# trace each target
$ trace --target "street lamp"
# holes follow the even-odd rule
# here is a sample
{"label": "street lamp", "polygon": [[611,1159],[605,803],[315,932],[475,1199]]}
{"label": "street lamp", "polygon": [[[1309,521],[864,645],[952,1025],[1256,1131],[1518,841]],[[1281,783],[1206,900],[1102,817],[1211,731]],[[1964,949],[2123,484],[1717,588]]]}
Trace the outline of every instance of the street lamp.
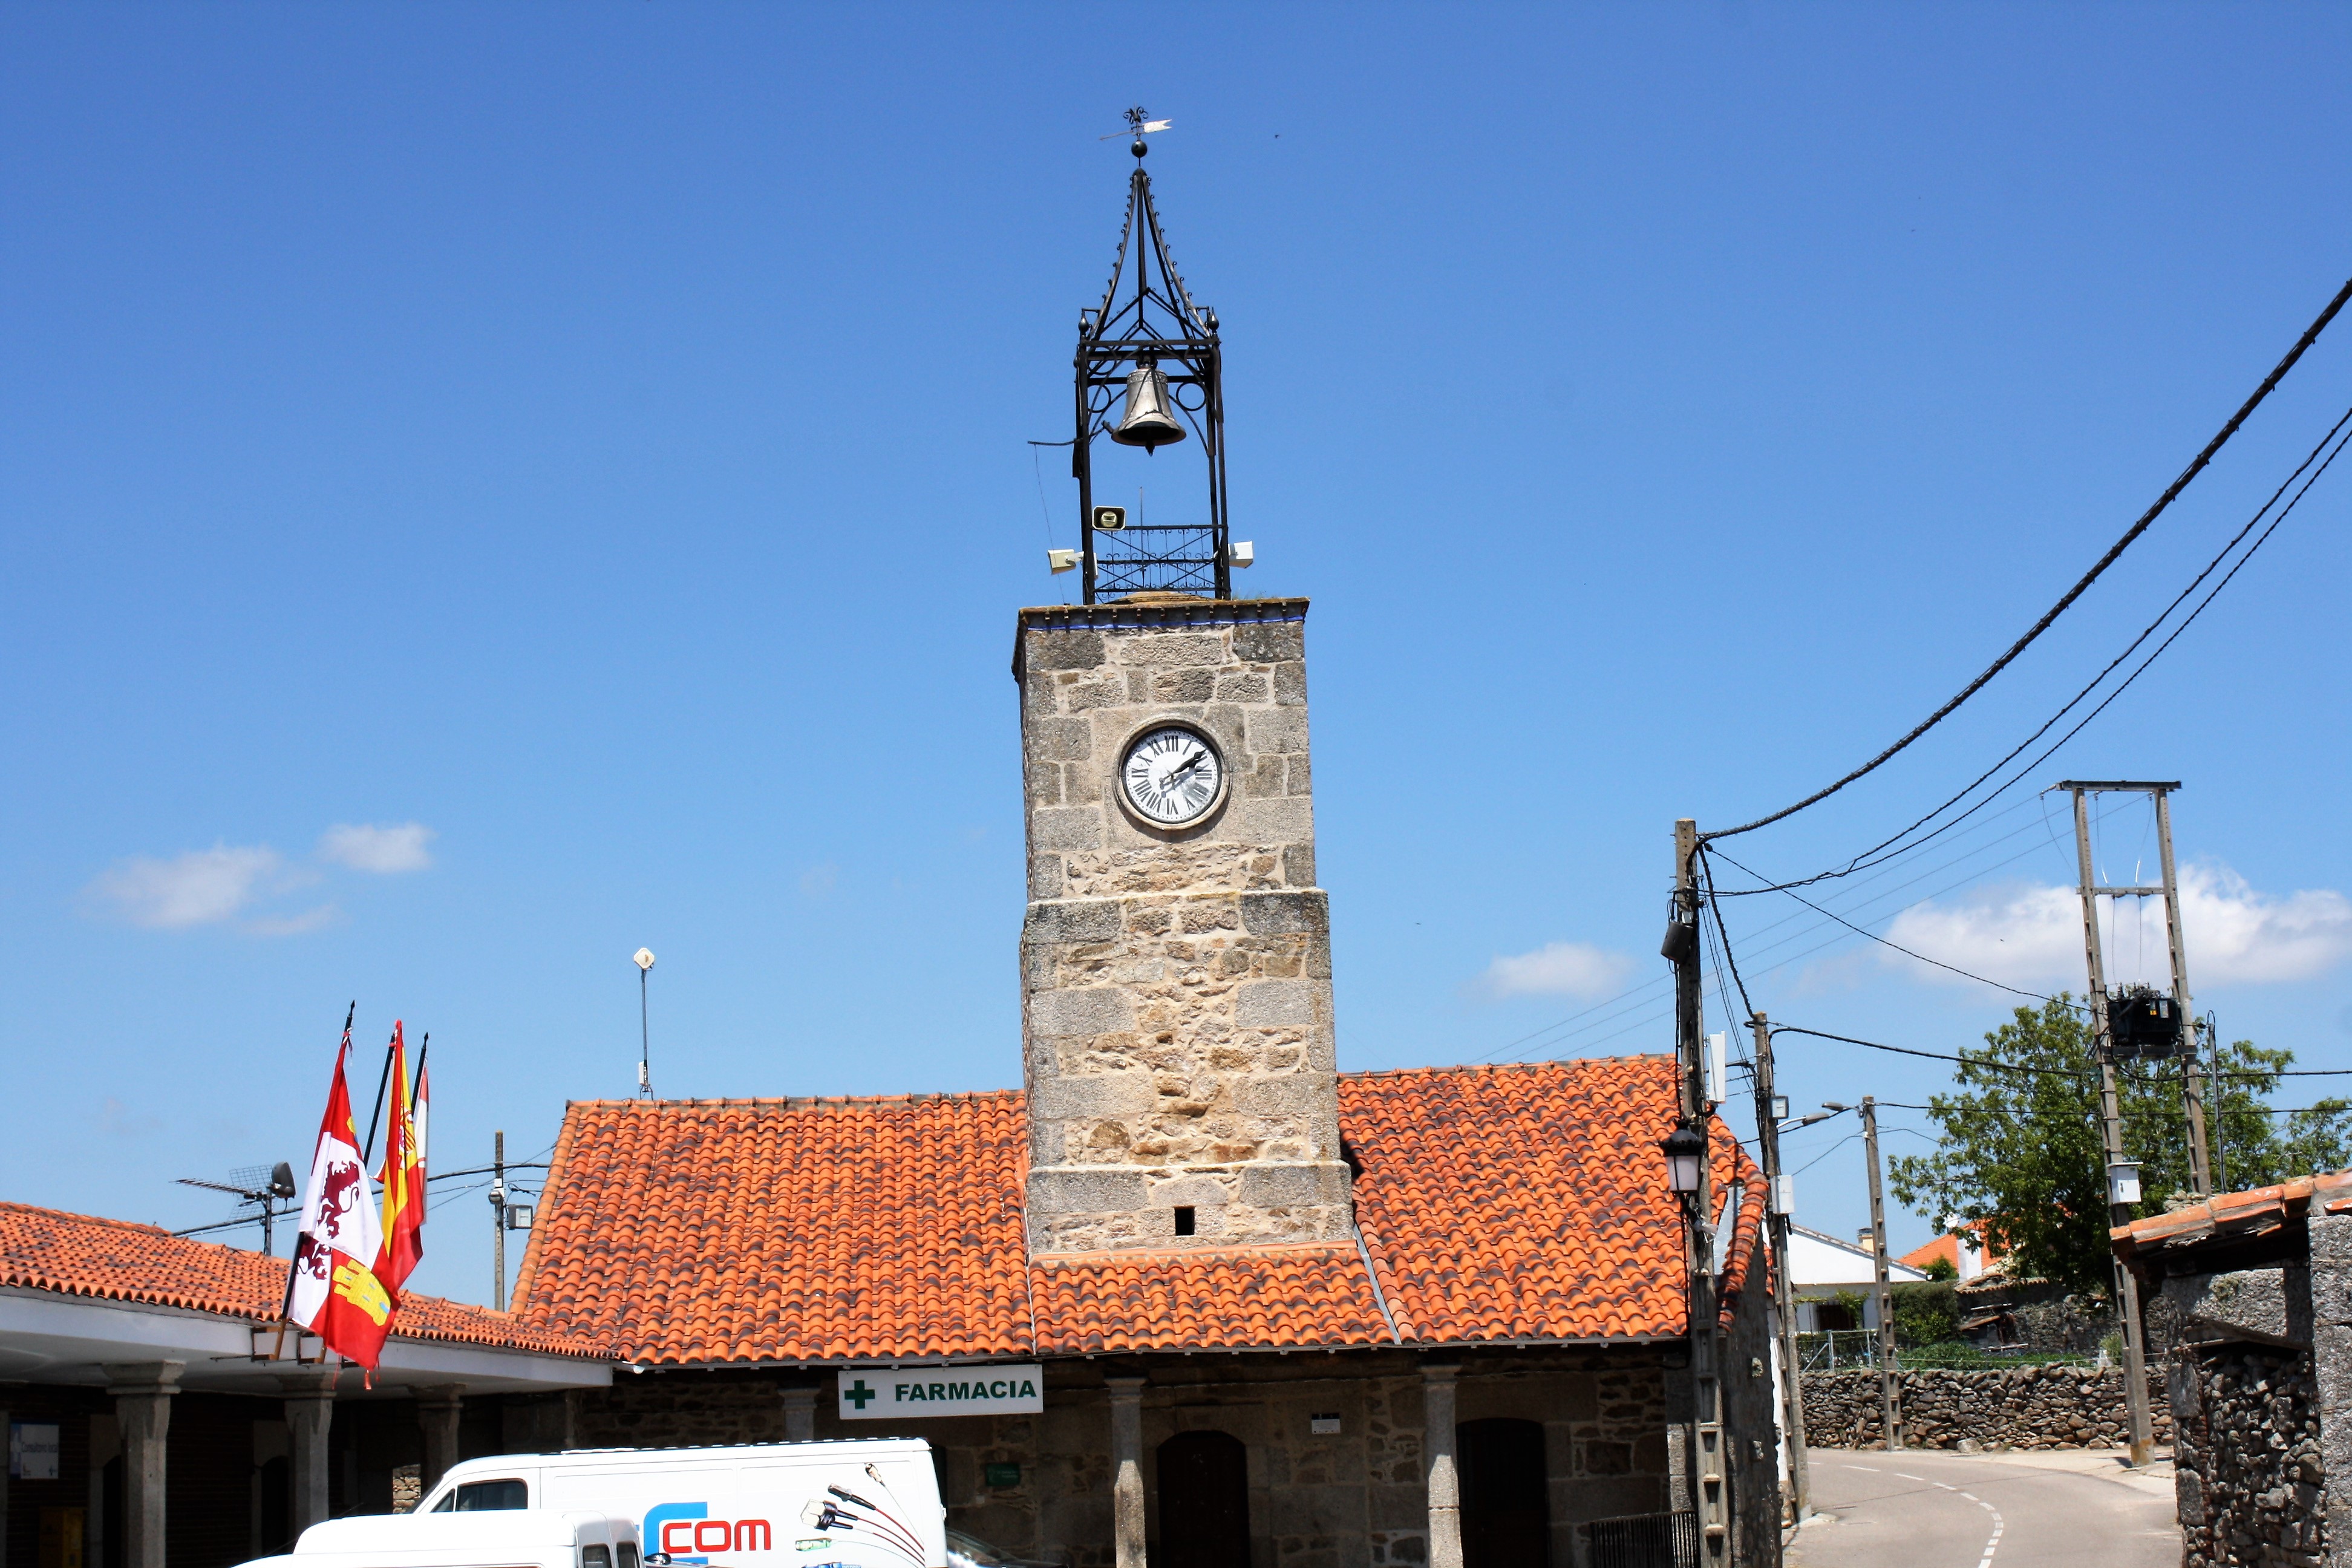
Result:
{"label": "street lamp", "polygon": [[1685,1198],[1698,1192],[1707,1149],[1706,1138],[1685,1122],[1681,1123],[1659,1144],[1667,1163],[1670,1189],[1676,1194]]}

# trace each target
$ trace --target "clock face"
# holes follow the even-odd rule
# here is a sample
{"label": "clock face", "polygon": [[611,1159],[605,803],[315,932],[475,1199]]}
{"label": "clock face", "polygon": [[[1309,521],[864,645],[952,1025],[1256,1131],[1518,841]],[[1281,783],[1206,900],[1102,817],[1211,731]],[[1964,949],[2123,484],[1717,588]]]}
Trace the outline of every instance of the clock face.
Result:
{"label": "clock face", "polygon": [[1220,797],[1223,783],[1222,756],[1204,735],[1183,726],[1167,725],[1146,731],[1130,744],[1120,766],[1120,786],[1128,803],[1148,821],[1165,826],[1182,826],[1204,816]]}

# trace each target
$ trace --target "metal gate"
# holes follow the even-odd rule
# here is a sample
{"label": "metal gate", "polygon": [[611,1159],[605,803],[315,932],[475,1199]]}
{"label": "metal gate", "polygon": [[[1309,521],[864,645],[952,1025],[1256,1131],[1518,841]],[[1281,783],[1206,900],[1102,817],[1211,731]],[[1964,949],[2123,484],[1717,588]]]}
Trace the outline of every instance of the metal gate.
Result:
{"label": "metal gate", "polygon": [[1697,1568],[1697,1533],[1696,1515],[1688,1510],[1592,1521],[1586,1525],[1591,1568]]}

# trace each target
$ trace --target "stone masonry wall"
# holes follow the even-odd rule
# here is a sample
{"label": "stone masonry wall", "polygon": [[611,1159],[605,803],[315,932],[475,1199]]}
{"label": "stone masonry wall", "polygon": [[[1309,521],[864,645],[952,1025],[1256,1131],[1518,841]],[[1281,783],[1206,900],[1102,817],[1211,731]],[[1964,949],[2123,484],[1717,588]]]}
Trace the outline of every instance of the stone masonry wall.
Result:
{"label": "stone masonry wall", "polygon": [[2183,1536],[2183,1568],[2320,1568],[2326,1560],[2319,1403],[2310,1352],[2277,1347],[2232,1344],[2217,1347],[2184,1347],[2174,1355],[2174,1406],[2179,1435],[2176,1448],[2176,1493]]}
{"label": "stone masonry wall", "polygon": [[[2079,1367],[2042,1366],[1971,1371],[1909,1370],[1897,1374],[1897,1396],[1903,1439],[1907,1447],[1954,1448],[1968,1441],[1986,1450],[2006,1448],[2040,1449],[2119,1446],[2127,1440],[2124,1376],[2118,1368],[2099,1372]],[[1883,1445],[1878,1376],[1873,1370],[1805,1373],[1802,1385],[1808,1441],[1823,1447],[1870,1447]],[[2156,1442],[2169,1442],[2172,1424],[2160,1376],[2150,1373],[2150,1416]]]}
{"label": "stone masonry wall", "polygon": [[[1423,1568],[1428,1560],[1424,1382],[1413,1352],[1398,1350],[1346,1357],[1171,1357],[1140,1364],[1151,1380],[1143,1395],[1142,1451],[1148,1531],[1156,1552],[1162,1531],[1159,1447],[1181,1432],[1222,1430],[1245,1446],[1253,1549],[1247,1568]],[[830,1374],[812,1369],[654,1370],[576,1396],[579,1444],[652,1447],[784,1440],[784,1390],[816,1388],[815,1437],[921,1436],[931,1444],[949,1523],[1021,1557],[1088,1568],[1112,1568],[1111,1418],[1099,1363],[1050,1363],[1042,1415],[845,1421],[839,1418]],[[1661,1511],[1668,1505],[1665,1375],[1657,1352],[1470,1353],[1457,1383],[1457,1420],[1523,1419],[1542,1427],[1553,1565],[1573,1568],[1587,1521]],[[1337,1416],[1339,1430],[1317,1432],[1317,1419]]]}
{"label": "stone masonry wall", "polygon": [[2352,1215],[2314,1215],[2308,1222],[2308,1259],[2315,1379],[2319,1414],[2323,1500],[2321,1507],[2328,1541],[2335,1542],[2328,1554],[2329,1568],[2352,1568]]}
{"label": "stone masonry wall", "polygon": [[[1141,605],[1024,613],[1019,651],[1031,898],[1022,944],[1024,1054],[1032,1144],[1027,1206],[1033,1247],[1043,1252],[1333,1239],[1349,1235],[1348,1173],[1339,1145],[1327,898],[1315,880],[1301,600],[1244,605]],[[1124,807],[1117,771],[1127,743],[1141,731],[1171,721],[1191,724],[1213,740],[1228,773],[1223,800],[1201,823],[1177,831],[1154,827]],[[1193,1209],[1195,1233],[1177,1235],[1176,1207]]]}

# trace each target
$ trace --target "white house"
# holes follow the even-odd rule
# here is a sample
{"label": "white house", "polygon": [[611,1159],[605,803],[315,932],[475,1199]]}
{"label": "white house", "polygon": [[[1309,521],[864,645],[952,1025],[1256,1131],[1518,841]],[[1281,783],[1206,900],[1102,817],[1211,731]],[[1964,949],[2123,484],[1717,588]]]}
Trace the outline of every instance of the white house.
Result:
{"label": "white house", "polygon": [[[1867,1232],[1855,1243],[1791,1224],[1787,1270],[1798,1315],[1798,1331],[1816,1331],[1824,1328],[1847,1326],[1874,1330],[1879,1325],[1874,1293],[1875,1271]],[[1841,1294],[1855,1294],[1863,1298],[1862,1320],[1853,1324],[1822,1321],[1824,1305]],[[1919,1269],[1891,1259],[1887,1272],[1893,1284],[1923,1280],[1928,1277]]]}

